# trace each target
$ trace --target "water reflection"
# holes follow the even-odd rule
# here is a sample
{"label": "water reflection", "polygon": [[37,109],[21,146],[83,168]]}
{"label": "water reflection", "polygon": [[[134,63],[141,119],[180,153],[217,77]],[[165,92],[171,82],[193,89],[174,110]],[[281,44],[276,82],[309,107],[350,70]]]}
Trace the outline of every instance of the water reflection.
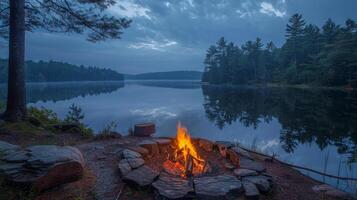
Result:
{"label": "water reflection", "polygon": [[208,119],[222,129],[226,126],[238,121],[245,125],[257,128],[262,121],[269,123],[274,117],[278,120],[282,127],[280,131],[280,142],[283,149],[288,153],[294,152],[298,145],[316,143],[321,150],[330,145],[336,146],[339,153],[348,155],[348,162],[357,162],[357,92],[349,92],[326,90],[314,90],[271,88],[225,87],[202,86],[204,98],[204,107]]}
{"label": "water reflection", "polygon": [[[124,87],[124,82],[120,81],[115,81],[111,82],[64,82],[42,83],[28,83],[26,87],[27,87],[27,103],[35,103],[39,101],[44,101],[42,102],[50,101],[57,102],[55,101],[69,100],[80,96],[83,97],[104,94],[112,93],[120,88]],[[5,101],[6,100],[7,88],[3,83],[0,87],[1,91],[0,96],[0,100]]]}

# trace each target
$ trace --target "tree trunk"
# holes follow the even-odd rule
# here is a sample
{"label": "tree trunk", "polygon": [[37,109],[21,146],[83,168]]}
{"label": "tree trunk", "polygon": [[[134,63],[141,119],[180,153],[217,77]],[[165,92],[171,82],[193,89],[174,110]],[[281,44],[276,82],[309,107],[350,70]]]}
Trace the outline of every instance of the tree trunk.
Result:
{"label": "tree trunk", "polygon": [[24,0],[10,0],[10,29],[9,36],[10,34],[9,43],[9,65],[8,84],[7,107],[3,117],[5,120],[15,122],[24,120],[26,117],[26,94],[25,77],[24,60],[25,38],[25,19]]}

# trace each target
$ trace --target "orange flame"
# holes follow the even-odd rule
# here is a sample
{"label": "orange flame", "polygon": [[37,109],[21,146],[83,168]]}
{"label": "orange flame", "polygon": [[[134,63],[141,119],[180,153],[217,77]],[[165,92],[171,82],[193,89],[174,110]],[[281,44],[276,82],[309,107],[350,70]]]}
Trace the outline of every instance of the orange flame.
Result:
{"label": "orange flame", "polygon": [[193,174],[197,173],[201,173],[204,169],[204,162],[205,162],[198,154],[194,145],[192,144],[190,135],[189,134],[188,130],[179,123],[178,122],[177,129],[176,141],[177,143],[177,150],[178,154],[182,154],[183,158],[182,163],[183,161],[183,166],[187,166],[188,159],[187,159],[189,155],[194,159],[192,159],[193,163]]}

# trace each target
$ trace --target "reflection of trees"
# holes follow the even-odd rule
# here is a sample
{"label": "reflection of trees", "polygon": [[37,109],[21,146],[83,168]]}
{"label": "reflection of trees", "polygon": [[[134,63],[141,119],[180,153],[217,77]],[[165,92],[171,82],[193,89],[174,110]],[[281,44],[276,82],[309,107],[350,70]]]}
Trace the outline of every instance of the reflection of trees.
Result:
{"label": "reflection of trees", "polygon": [[310,143],[314,142],[322,149],[329,145],[333,145],[337,146],[340,153],[346,153],[350,155],[350,161],[357,161],[357,92],[349,92],[326,90],[312,90],[269,88],[228,88],[208,86],[202,86],[204,98],[204,107],[208,118],[212,121],[216,123],[219,128],[223,128],[224,126],[236,121],[242,122],[245,126],[252,126],[256,128],[259,124],[261,120],[270,121],[273,117],[277,118],[282,126],[280,134],[280,138],[283,148],[288,152],[293,152],[299,143]]}
{"label": "reflection of trees", "polygon": [[[60,83],[41,83],[27,84],[27,103],[34,103],[38,101],[54,101],[54,102],[62,100],[66,100],[74,98],[80,96],[84,97],[90,95],[90,96],[113,92],[124,86],[124,82],[64,82]],[[1,90],[0,94],[1,96],[1,100],[5,101],[5,96],[7,92],[5,85],[1,85]]]}

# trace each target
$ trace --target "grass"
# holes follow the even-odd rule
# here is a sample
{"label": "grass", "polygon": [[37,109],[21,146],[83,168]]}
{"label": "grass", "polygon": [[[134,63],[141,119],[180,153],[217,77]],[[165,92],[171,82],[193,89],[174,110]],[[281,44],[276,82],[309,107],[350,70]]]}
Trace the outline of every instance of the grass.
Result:
{"label": "grass", "polygon": [[117,127],[117,123],[113,121],[112,121],[103,128],[99,133],[100,134],[95,135],[94,138],[96,140],[100,140],[113,139],[118,138],[122,135],[120,135],[115,131]]}

